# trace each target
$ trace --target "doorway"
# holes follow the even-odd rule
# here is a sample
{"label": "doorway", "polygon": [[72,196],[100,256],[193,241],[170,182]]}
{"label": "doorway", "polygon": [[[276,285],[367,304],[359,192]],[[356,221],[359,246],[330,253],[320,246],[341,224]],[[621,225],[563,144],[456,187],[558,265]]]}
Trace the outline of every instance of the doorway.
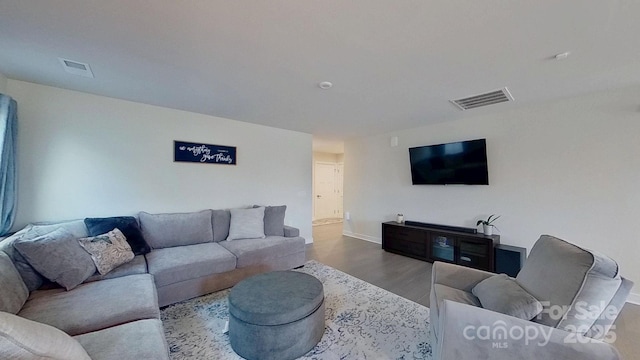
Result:
{"label": "doorway", "polygon": [[315,225],[342,222],[343,213],[343,171],[344,167],[343,163],[320,161],[314,161],[314,168],[313,205],[313,219]]}
{"label": "doorway", "polygon": [[336,165],[331,163],[315,162],[315,187],[314,218],[315,220],[336,217],[336,207],[337,203],[335,174],[336,170]]}
{"label": "doorway", "polygon": [[313,226],[341,223],[343,222],[343,201],[344,165],[345,159],[344,142],[340,140],[331,140],[318,138],[314,136],[313,141],[312,174],[312,222]]}

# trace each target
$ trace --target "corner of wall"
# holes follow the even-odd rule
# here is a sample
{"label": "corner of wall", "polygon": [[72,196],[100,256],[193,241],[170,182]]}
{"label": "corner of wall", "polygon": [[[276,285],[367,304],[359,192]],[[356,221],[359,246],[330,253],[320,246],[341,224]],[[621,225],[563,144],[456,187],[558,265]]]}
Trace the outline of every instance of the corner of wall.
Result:
{"label": "corner of wall", "polygon": [[0,93],[6,94],[8,85],[8,79],[4,74],[0,73]]}
{"label": "corner of wall", "polygon": [[382,244],[382,239],[379,237],[372,236],[364,234],[356,233],[351,231],[345,230],[343,230],[343,235],[346,236],[355,238],[367,241],[378,244]]}

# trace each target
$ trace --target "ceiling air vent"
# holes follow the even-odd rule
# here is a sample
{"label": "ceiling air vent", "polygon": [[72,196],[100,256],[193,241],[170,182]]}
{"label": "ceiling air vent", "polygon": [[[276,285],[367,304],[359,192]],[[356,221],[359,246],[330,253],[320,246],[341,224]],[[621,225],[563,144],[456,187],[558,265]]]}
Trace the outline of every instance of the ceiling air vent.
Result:
{"label": "ceiling air vent", "polygon": [[89,64],[76,61],[62,58],[58,58],[60,61],[65,71],[72,74],[92,78],[94,78],[94,76],[89,65]]}
{"label": "ceiling air vent", "polygon": [[451,100],[452,103],[462,110],[467,110],[475,108],[514,100],[508,89],[505,86],[505,88],[498,90],[493,91],[486,93],[455,100]]}

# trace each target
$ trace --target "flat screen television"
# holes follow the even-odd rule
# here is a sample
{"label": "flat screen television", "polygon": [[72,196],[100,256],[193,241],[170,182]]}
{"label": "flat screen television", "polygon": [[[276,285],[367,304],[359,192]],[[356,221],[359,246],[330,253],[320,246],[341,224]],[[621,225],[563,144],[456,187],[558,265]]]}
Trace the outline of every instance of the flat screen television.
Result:
{"label": "flat screen television", "polygon": [[409,148],[412,181],[413,185],[441,185],[454,184],[477,185],[488,185],[488,173],[486,149],[486,139],[473,140]]}

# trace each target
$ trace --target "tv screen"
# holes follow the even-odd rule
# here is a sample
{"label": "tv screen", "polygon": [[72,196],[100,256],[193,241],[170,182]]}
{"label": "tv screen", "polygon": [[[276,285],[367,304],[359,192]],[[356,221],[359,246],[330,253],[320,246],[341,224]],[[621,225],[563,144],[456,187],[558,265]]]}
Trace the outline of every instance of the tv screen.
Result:
{"label": "tv screen", "polygon": [[488,174],[486,148],[486,139],[473,140],[435,145],[416,147],[409,149],[412,180],[413,185],[438,185],[455,184],[478,185],[488,185]]}

